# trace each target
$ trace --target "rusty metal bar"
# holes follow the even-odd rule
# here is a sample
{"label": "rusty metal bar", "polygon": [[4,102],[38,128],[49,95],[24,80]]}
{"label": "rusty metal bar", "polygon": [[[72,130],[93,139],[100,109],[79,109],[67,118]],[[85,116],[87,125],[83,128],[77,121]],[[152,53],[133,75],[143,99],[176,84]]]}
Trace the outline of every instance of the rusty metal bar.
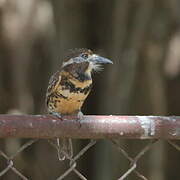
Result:
{"label": "rusty metal bar", "polygon": [[0,138],[14,137],[23,138],[44,138],[67,137],[85,139],[85,138],[89,139],[114,138],[144,139],[180,139],[180,116],[171,116],[167,117],[163,116],[111,116],[113,115],[105,116],[86,116],[81,120],[77,120],[77,118],[72,116],[65,116],[61,119],[54,116],[48,115],[0,115]]}

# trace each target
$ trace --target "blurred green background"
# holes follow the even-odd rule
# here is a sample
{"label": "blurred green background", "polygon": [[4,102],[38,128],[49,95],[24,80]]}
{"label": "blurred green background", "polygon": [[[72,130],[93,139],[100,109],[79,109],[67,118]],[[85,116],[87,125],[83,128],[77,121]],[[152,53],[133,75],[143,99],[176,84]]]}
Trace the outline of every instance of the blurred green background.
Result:
{"label": "blurred green background", "polygon": [[[58,70],[61,65],[64,53],[73,48],[84,47],[89,48],[101,55],[112,59],[114,65],[106,66],[103,72],[94,75],[94,84],[93,89],[83,108],[83,114],[158,115],[179,115],[180,83],[180,1],[176,0],[77,0],[0,0],[0,113],[19,114],[41,114],[46,113],[44,102],[48,81],[52,73]],[[78,161],[78,169],[90,180],[113,180],[121,176],[129,168],[129,163],[108,140],[102,140]],[[67,169],[68,163],[58,161],[56,152],[45,140],[41,140],[16,157],[14,162],[16,168],[29,178],[35,180],[54,180]],[[158,142],[138,163],[138,170],[150,180],[180,180],[179,166],[180,153],[165,142]],[[0,149],[9,155],[14,153],[27,140],[13,139],[0,139]],[[147,142],[140,140],[120,140],[121,145],[133,158]],[[88,141],[74,140],[75,153],[79,151]],[[16,180],[21,179],[10,171],[0,179],[9,180]],[[6,167],[6,161],[0,155],[0,171]],[[70,180],[77,180],[77,176],[72,173],[65,179]],[[127,179],[132,180],[140,179],[132,173]]]}

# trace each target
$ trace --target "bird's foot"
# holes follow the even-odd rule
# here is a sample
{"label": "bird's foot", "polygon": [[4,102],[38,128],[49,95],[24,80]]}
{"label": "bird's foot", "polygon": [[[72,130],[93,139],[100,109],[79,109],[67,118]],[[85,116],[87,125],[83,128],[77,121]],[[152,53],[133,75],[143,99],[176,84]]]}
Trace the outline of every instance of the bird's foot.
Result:
{"label": "bird's foot", "polygon": [[83,114],[80,110],[77,115],[77,121],[79,124],[79,128],[81,128],[81,120],[83,120],[84,115]]}
{"label": "bird's foot", "polygon": [[58,118],[62,120],[62,115],[60,113],[56,112],[50,112],[51,115],[52,113],[52,115],[57,117]]}
{"label": "bird's foot", "polygon": [[77,116],[79,121],[82,120],[84,116],[82,112],[80,111],[79,111]]}

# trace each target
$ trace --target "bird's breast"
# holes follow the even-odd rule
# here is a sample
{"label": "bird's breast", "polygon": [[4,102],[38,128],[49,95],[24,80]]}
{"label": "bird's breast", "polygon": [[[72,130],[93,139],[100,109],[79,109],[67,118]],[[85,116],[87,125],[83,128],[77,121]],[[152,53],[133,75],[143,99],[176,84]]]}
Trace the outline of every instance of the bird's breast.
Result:
{"label": "bird's breast", "polygon": [[81,108],[90,91],[92,87],[92,80],[88,80],[83,82],[79,82],[75,80],[71,79],[68,79],[65,81],[57,88],[56,93],[58,96],[57,101],[56,99],[55,111],[60,113],[63,114],[73,114],[79,111]]}

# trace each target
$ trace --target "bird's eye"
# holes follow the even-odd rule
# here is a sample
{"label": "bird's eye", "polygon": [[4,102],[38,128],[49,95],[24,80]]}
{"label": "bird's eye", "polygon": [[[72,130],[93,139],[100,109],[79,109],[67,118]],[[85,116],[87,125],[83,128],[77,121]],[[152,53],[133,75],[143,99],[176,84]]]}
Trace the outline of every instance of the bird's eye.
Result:
{"label": "bird's eye", "polygon": [[82,58],[87,59],[88,58],[88,54],[87,53],[83,53],[81,56]]}

